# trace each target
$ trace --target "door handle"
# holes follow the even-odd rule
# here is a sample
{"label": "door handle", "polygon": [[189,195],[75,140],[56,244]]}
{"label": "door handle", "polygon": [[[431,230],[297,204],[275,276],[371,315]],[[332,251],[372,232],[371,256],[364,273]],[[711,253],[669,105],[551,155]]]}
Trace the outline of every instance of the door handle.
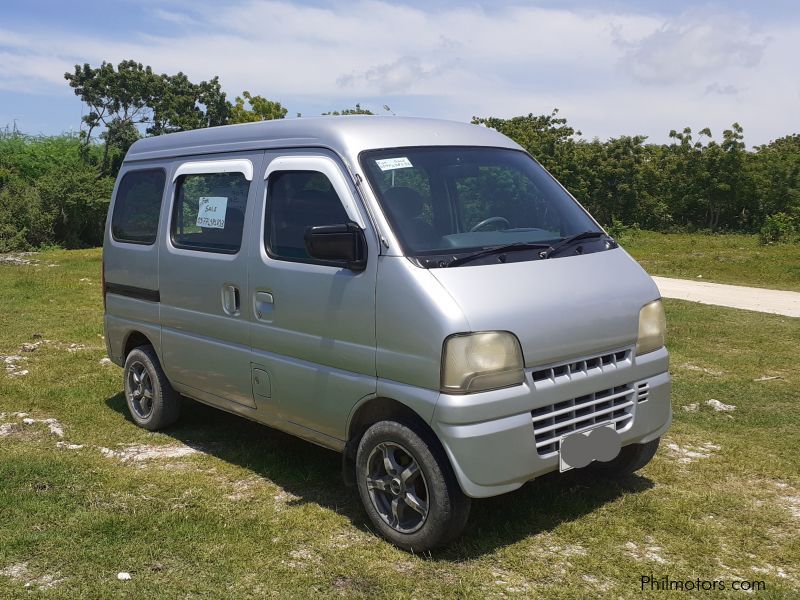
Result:
{"label": "door handle", "polygon": [[255,314],[257,319],[262,321],[271,322],[274,308],[274,298],[271,292],[256,292],[254,300],[255,307]]}
{"label": "door handle", "polygon": [[240,313],[240,291],[235,285],[229,284],[225,284],[222,289],[222,303],[224,312],[229,315],[234,316],[238,316]]}

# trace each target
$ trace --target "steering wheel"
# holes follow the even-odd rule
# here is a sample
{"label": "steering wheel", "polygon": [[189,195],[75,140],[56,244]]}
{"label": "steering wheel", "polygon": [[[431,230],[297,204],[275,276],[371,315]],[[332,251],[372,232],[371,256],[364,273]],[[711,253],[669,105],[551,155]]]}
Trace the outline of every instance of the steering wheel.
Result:
{"label": "steering wheel", "polygon": [[486,226],[495,223],[503,223],[504,225],[503,229],[510,229],[510,222],[506,218],[499,216],[494,216],[486,219],[480,222],[470,229],[470,232],[475,232],[480,230]]}

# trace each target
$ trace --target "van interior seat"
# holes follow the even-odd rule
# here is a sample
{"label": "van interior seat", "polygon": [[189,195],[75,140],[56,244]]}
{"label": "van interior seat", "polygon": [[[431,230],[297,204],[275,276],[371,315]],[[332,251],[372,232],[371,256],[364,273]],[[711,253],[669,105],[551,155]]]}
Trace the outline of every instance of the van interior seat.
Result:
{"label": "van interior seat", "polygon": [[214,245],[232,249],[237,249],[240,245],[244,223],[244,214],[239,208],[228,206],[226,210],[225,223],[223,228],[202,228],[201,238],[197,239],[198,243],[206,242]]}
{"label": "van interior seat", "polygon": [[431,245],[440,238],[432,226],[424,220],[423,213],[425,205],[425,200],[418,192],[408,186],[396,186],[383,191],[383,198],[392,217],[398,222],[399,228],[410,242],[416,246]]}

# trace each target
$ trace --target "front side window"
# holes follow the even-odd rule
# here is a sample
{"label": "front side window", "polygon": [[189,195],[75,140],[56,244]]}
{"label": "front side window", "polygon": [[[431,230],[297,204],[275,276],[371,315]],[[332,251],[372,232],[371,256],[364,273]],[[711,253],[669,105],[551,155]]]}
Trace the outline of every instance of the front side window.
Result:
{"label": "front side window", "polygon": [[111,230],[112,236],[116,241],[148,245],[153,244],[156,240],[163,194],[165,185],[166,175],[164,169],[147,169],[127,172],[123,177],[118,187],[111,223]]}
{"label": "front side window", "polygon": [[572,235],[589,232],[585,246],[588,252],[604,249],[607,245],[600,229],[588,215],[550,175],[524,152],[510,149],[471,147],[418,147],[363,152],[360,158],[363,169],[407,255],[411,257],[431,257],[430,261],[417,261],[423,266],[444,266],[459,256],[512,245],[512,250],[531,250],[528,257],[514,257],[514,261],[539,257],[535,250],[545,249]]}
{"label": "front side window", "polygon": [[173,208],[171,230],[173,245],[182,248],[209,252],[234,253],[240,250],[250,183],[242,173],[185,174],[177,178],[175,202]]}
{"label": "front side window", "polygon": [[281,171],[270,174],[267,197],[267,207],[265,229],[265,245],[270,255],[279,259],[312,262],[317,262],[309,256],[305,244],[305,234],[308,228],[316,226],[345,224],[351,220],[348,216],[338,195],[329,179],[322,173],[315,171]]}

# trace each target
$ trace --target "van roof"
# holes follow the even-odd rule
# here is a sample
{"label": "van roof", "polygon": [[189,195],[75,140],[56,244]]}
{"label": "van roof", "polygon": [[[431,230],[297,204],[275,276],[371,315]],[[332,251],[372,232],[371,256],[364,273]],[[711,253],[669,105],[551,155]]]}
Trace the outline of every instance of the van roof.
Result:
{"label": "van roof", "polygon": [[274,148],[309,147],[325,147],[354,162],[361,150],[415,146],[488,146],[520,149],[517,144],[495,130],[482,126],[446,120],[389,116],[363,116],[333,116],[287,119],[214,127],[145,138],[134,143],[128,152],[125,162],[191,155]]}

